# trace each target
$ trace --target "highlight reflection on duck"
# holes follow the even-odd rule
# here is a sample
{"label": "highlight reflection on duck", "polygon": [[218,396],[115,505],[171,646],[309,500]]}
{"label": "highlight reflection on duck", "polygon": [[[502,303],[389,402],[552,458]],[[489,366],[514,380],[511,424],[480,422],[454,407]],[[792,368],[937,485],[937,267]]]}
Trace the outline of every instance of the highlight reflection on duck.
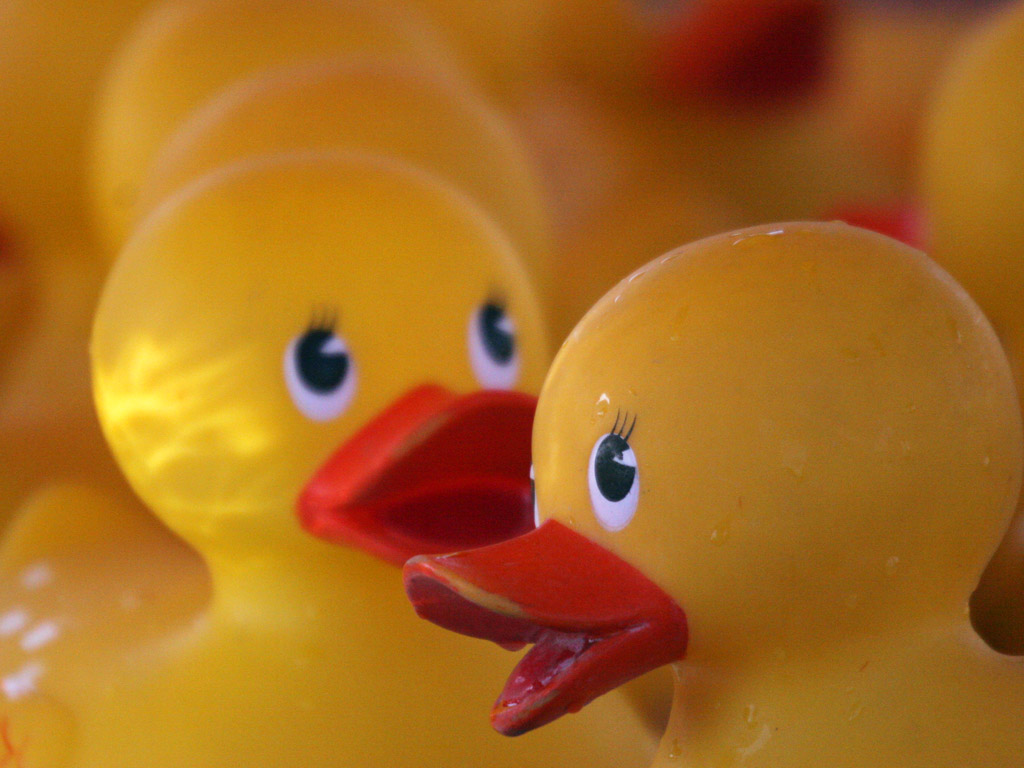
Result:
{"label": "highlight reflection on duck", "polygon": [[[507,746],[474,713],[489,695],[496,659],[469,644],[452,644],[415,619],[404,600],[393,561],[412,553],[480,543],[531,527],[527,442],[536,391],[546,364],[546,342],[534,297],[511,247],[494,224],[448,186],[404,165],[376,158],[315,153],[253,161],[217,171],[164,204],[131,239],[106,285],[94,328],[93,357],[98,410],[117,459],[142,499],[204,559],[212,578],[212,598],[186,628],[152,639],[129,627],[110,639],[106,657],[85,701],[73,614],[60,638],[39,651],[40,673],[28,691],[5,707],[14,743],[45,748],[54,718],[69,723],[66,766],[392,765],[540,765],[555,761],[614,766],[636,764],[648,738],[625,705],[614,701],[588,725]],[[342,537],[381,557],[319,541],[302,525]],[[448,438],[469,434],[476,449],[460,461]],[[347,480],[342,492],[320,493],[317,480],[325,474]],[[482,498],[502,513],[483,522],[471,516]],[[77,604],[88,611],[94,585],[82,578]],[[347,509],[355,523],[338,522]]]}
{"label": "highlight reflection on duck", "polygon": [[415,558],[406,567],[406,588],[419,613],[445,627],[512,646],[535,644],[510,678],[491,715],[499,731],[517,734],[556,719],[649,667],[676,661],[677,681],[673,714],[654,766],[785,766],[829,765],[1016,766],[1023,748],[1024,664],[988,649],[968,624],[967,600],[1010,518],[1021,482],[1021,424],[1008,366],[993,331],[964,291],[922,254],[885,237],[837,224],[783,224],[730,233],[690,245],[642,268],[607,294],[581,322],[558,355],[542,391],[533,435],[539,529],[518,539],[458,554]]}

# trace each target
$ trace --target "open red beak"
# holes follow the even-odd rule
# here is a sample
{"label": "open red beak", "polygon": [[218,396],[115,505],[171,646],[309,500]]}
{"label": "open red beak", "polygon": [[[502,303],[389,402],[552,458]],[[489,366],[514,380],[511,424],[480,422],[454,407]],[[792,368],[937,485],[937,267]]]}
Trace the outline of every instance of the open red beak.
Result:
{"label": "open red beak", "polygon": [[590,701],[633,678],[684,656],[688,635],[685,614],[671,598],[633,566],[556,521],[547,521],[539,528],[516,539],[480,549],[450,555],[416,557],[404,567],[406,591],[419,615],[441,626],[466,635],[489,639],[511,649],[534,644],[512,673],[490,716],[495,729],[507,735],[518,735],[581,708]]}
{"label": "open red beak", "polygon": [[663,34],[655,58],[655,78],[666,93],[682,98],[698,98],[735,103],[757,104],[791,100],[804,94],[820,82],[827,69],[832,12],[827,0],[706,0],[697,4]]}
{"label": "open red beak", "polygon": [[459,397],[438,386],[421,386],[404,395],[347,441],[317,470],[300,495],[297,506],[301,523],[312,535],[358,547],[400,566],[413,555],[444,552],[496,543],[533,529],[533,510],[529,474],[532,422],[537,398],[523,393],[485,390]]}

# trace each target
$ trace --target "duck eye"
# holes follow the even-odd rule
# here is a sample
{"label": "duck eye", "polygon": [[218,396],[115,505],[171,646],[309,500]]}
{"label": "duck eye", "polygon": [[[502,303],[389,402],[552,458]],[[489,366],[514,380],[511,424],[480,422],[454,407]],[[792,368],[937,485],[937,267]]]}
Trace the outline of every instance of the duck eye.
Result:
{"label": "duck eye", "polygon": [[514,385],[517,379],[519,367],[519,358],[513,321],[499,303],[489,301],[480,306],[471,316],[469,328],[469,348],[471,365],[476,376],[482,387],[490,389],[509,389]]}
{"label": "duck eye", "polygon": [[286,384],[295,405],[303,414],[315,421],[327,421],[341,414],[349,404],[355,391],[356,379],[354,365],[346,343],[333,330],[325,328],[311,328],[293,339],[286,350],[284,362]]}
{"label": "duck eye", "polygon": [[635,454],[624,436],[612,432],[598,439],[591,453],[588,476],[591,503],[600,524],[609,531],[617,531],[626,527],[634,516],[638,504],[639,490],[638,468]]}

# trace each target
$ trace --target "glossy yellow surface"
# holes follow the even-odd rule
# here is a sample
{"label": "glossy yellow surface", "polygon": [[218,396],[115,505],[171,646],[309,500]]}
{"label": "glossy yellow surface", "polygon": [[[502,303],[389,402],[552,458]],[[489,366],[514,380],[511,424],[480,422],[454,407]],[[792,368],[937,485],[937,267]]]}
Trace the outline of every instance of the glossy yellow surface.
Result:
{"label": "glossy yellow surface", "polygon": [[[543,766],[552,764],[641,765],[651,744],[625,702],[609,698],[592,715],[536,737],[507,741],[492,732],[482,714],[502,673],[504,651],[452,638],[416,619],[403,595],[399,570],[357,551],[325,543],[301,531],[293,507],[302,485],[341,441],[407,389],[431,381],[463,393],[478,388],[467,350],[467,327],[480,302],[501,299],[514,325],[521,366],[516,388],[537,390],[549,358],[535,300],[510,246],[484,216],[442,183],[397,163],[320,153],[237,165],[208,176],[169,200],[136,232],[113,270],[97,315],[93,340],[94,381],[101,421],[121,465],[144,501],[199,554],[212,575],[212,598],[187,626],[156,634],[120,620],[96,669],[83,668],[70,654],[54,657],[8,717],[31,763],[38,750],[56,749],[45,734],[59,732],[64,756],[49,764],[67,766],[389,765]],[[291,341],[328,313],[338,317],[335,333],[348,347],[357,385],[348,408],[331,421],[311,421],[295,407],[286,385],[283,361]],[[110,601],[109,582],[98,581],[65,616],[70,625]],[[163,553],[120,563],[124,570],[161,568]],[[70,631],[60,653],[74,648]]]}
{"label": "glossy yellow surface", "polygon": [[[939,87],[928,120],[922,171],[925,198],[931,219],[933,256],[971,292],[991,321],[1003,343],[1019,385],[1024,383],[1024,216],[1024,137],[1018,127],[1024,122],[1024,4],[1016,2],[999,13],[967,41]],[[1012,531],[1002,545],[971,606],[975,622],[994,645],[1019,655],[1024,653],[1024,515],[1019,507]]]}
{"label": "glossy yellow surface", "polygon": [[[74,710],[90,708],[101,694],[102,685],[113,682],[124,665],[127,646],[117,638],[131,638],[137,644],[158,642],[172,632],[185,630],[209,597],[208,575],[195,553],[172,537],[149,512],[124,493],[100,492],[84,485],[60,484],[43,487],[29,498],[6,533],[0,552],[0,688],[4,703],[4,738],[0,743],[0,759],[10,764],[46,768],[72,764],[75,725]],[[34,694],[36,685],[46,687],[54,670],[60,670],[60,698],[54,699]]]}
{"label": "glossy yellow surface", "polygon": [[144,212],[188,180],[234,159],[285,150],[331,148],[367,151],[401,159],[443,177],[485,206],[512,236],[527,263],[535,283],[549,278],[551,245],[548,206],[527,150],[504,119],[463,83],[413,63],[390,59],[362,57],[317,62],[268,71],[237,83],[194,113],[158,154],[141,195],[140,211]]}
{"label": "glossy yellow surface", "polygon": [[[674,251],[623,280],[588,313],[557,356],[542,392],[534,430],[534,470],[541,519],[554,518],[628,560],[672,596],[686,613],[690,637],[686,658],[678,664],[674,712],[654,766],[703,766],[1014,766],[1024,748],[1019,716],[1024,707],[1024,664],[989,650],[968,624],[967,600],[1010,518],[1021,483],[1022,431],[1011,376],[997,338],[967,294],[925,256],[886,238],[837,224],[780,224],[721,235]],[[628,413],[639,494],[634,517],[614,533],[598,521],[587,481],[591,450]]]}
{"label": "glossy yellow surface", "polygon": [[133,225],[139,187],[156,152],[189,113],[232,82],[263,69],[329,55],[367,52],[400,54],[430,65],[443,66],[447,55],[422,20],[400,6],[365,0],[166,0],[150,9],[116,55],[98,99],[95,135],[91,155],[93,200],[97,223],[112,256]]}

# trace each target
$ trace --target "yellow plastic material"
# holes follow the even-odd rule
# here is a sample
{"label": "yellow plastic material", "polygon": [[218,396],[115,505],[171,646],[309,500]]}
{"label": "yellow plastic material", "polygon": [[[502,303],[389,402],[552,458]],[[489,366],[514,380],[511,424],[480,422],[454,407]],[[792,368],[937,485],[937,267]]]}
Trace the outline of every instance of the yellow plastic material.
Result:
{"label": "yellow plastic material", "polygon": [[[32,319],[39,311],[49,259],[74,258],[94,261],[93,249],[81,246],[88,219],[83,202],[85,137],[93,94],[104,64],[116,41],[146,0],[98,0],[84,4],[75,0],[6,0],[0,4],[0,113],[4,117],[0,148],[0,381],[11,364],[9,354],[30,342]],[[5,438],[0,433],[0,467],[3,461]],[[5,471],[0,468],[0,484],[6,484]],[[0,405],[6,400],[0,392]]]}
{"label": "yellow plastic material", "polygon": [[22,257],[56,241],[62,241],[70,227],[79,233],[88,222],[84,207],[86,134],[96,89],[105,65],[120,38],[145,6],[147,0],[91,0],[87,4],[76,0],[5,0],[0,6],[0,98],[0,112],[3,116],[3,139],[0,144],[0,239],[5,247],[15,246]]}
{"label": "yellow plastic material", "polygon": [[[924,193],[931,219],[933,257],[961,281],[987,314],[1002,341],[1018,383],[1022,406],[1024,401],[1024,299],[1024,157],[1024,137],[1018,127],[1024,122],[1024,3],[1016,2],[1001,12],[967,41],[943,80],[929,114],[922,169]],[[1024,511],[1019,507],[1014,526],[997,554],[971,605],[976,625],[994,646],[1016,654],[1024,654]]]}
{"label": "yellow plastic material", "polygon": [[[1011,516],[1021,483],[1022,429],[1010,372],[998,341],[979,310],[957,284],[922,254],[886,238],[839,224],[780,224],[722,235],[679,249],[637,271],[605,296],[577,327],[557,357],[542,392],[532,443],[539,517],[558,520],[633,564],[669,594],[686,613],[690,641],[685,658],[676,665],[675,707],[654,765],[658,768],[701,766],[973,766],[988,768],[1016,766],[1024,749],[1024,665],[989,649],[968,624],[967,600]],[[608,531],[595,516],[587,481],[592,448],[624,418],[635,425],[629,437],[640,490],[635,514],[620,531]]]}
{"label": "yellow plastic material", "polygon": [[[170,535],[150,513],[124,494],[101,493],[81,485],[50,485],[32,495],[6,533],[0,553],[0,675],[4,715],[0,745],[0,761],[37,768],[55,768],[72,764],[75,710],[91,707],[104,693],[98,682],[113,682],[124,667],[126,645],[116,640],[129,637],[134,644],[155,643],[172,633],[185,631],[209,597],[209,580],[205,569],[196,554]],[[49,676],[52,670],[62,670],[59,701],[32,693]]]}
{"label": "yellow plastic material", "polygon": [[[484,712],[502,673],[503,651],[449,638],[417,619],[404,600],[399,569],[355,550],[326,543],[301,530],[294,507],[301,488],[337,445],[401,393],[428,381],[462,393],[477,389],[466,332],[481,301],[502,301],[521,357],[517,389],[537,391],[549,357],[535,299],[509,244],[488,220],[444,184],[401,164],[321,152],[238,164],[209,175],[168,200],[138,229],[115,266],[96,315],[92,348],[97,405],[106,434],[123,469],[147,505],[197,552],[212,575],[212,599],[186,627],[159,634],[123,621],[105,637],[107,653],[94,671],[75,660],[70,628],[60,652],[5,715],[29,766],[37,750],[55,749],[46,736],[61,722],[66,759],[52,765],[85,767],[144,766],[448,766],[642,765],[654,746],[625,701],[610,697],[590,716],[538,737],[509,742],[490,731]],[[348,408],[332,420],[312,421],[294,405],[286,381],[286,350],[294,338],[327,318],[336,318],[335,333],[348,348],[356,386]],[[70,627],[110,599],[108,583],[81,573],[81,601],[62,615]],[[158,550],[139,560],[130,549],[121,561],[115,544],[103,568],[155,569],[165,556]]]}
{"label": "yellow plastic material", "polygon": [[183,183],[232,160],[266,153],[300,149],[338,148],[378,153],[400,159],[446,178],[489,210],[512,236],[527,263],[535,283],[550,275],[551,233],[546,201],[525,147],[499,114],[463,83],[419,65],[392,59],[362,57],[316,62],[267,71],[236,84],[195,112],[158,154],[143,190],[139,209],[142,214]]}
{"label": "yellow plastic material", "polygon": [[98,226],[113,256],[134,222],[138,189],[156,152],[189,113],[230,83],[260,70],[328,55],[370,52],[403,55],[430,66],[447,66],[446,53],[420,18],[400,6],[368,0],[167,0],[151,9],[131,35],[114,61],[97,103],[97,120],[92,155],[92,192]]}

